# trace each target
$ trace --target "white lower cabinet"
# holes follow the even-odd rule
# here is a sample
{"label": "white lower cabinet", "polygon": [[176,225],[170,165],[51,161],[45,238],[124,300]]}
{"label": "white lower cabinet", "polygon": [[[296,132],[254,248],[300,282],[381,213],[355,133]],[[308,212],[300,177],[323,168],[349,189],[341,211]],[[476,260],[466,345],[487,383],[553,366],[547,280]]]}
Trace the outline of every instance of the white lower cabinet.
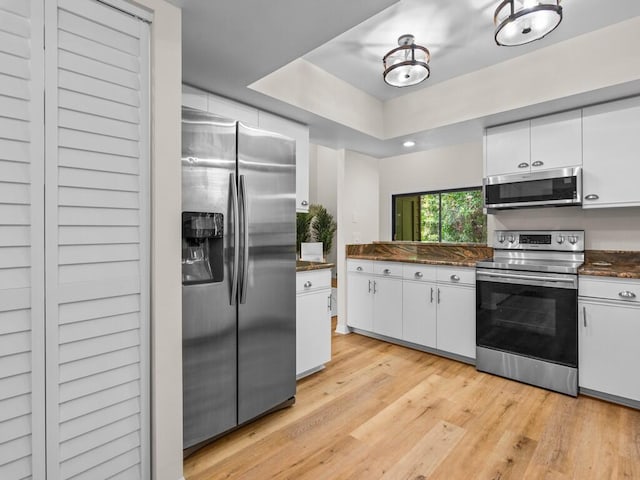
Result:
{"label": "white lower cabinet", "polygon": [[452,286],[439,284],[437,294],[437,349],[475,359],[476,342],[475,329],[475,287],[467,286]]}
{"label": "white lower cabinet", "polygon": [[475,272],[473,268],[442,267],[384,262],[354,260],[347,261],[347,322],[350,327],[418,345],[469,358],[475,358]]}
{"label": "white lower cabinet", "polygon": [[331,272],[329,268],[319,270],[297,273],[296,290],[296,371],[297,378],[301,378],[322,368],[331,358]]}
{"label": "white lower cabinet", "polygon": [[408,342],[426,346],[432,348],[436,348],[436,304],[435,300],[436,290],[436,284],[417,281],[405,281],[403,285],[403,332],[402,339]]}
{"label": "white lower cabinet", "polygon": [[638,345],[640,336],[640,281],[580,277],[579,320],[579,386],[590,391],[640,402],[640,378],[637,371],[640,360],[640,349]]}

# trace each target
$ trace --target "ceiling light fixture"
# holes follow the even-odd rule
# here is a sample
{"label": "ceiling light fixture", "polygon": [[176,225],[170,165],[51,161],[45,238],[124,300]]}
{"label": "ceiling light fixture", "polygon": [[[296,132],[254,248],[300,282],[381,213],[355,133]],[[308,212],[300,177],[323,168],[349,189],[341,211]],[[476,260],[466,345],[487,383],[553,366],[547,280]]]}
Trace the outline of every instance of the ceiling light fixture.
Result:
{"label": "ceiling light fixture", "polygon": [[412,140],[407,140],[403,142],[403,146],[409,148],[415,146],[416,142]]}
{"label": "ceiling light fixture", "polygon": [[430,59],[430,54],[428,48],[414,44],[414,35],[407,34],[399,37],[398,42],[399,46],[388,52],[383,58],[384,71],[383,76],[385,82],[390,85],[396,87],[404,87],[417,84],[428,78],[430,74],[430,69],[428,63]]}
{"label": "ceiling light fixture", "polygon": [[562,19],[562,8],[559,0],[551,2],[545,2],[534,0],[504,0],[498,6],[494,15],[494,22],[496,26],[495,35],[495,40],[498,45],[507,46],[516,46],[526,44],[542,38],[555,29],[560,23]]}

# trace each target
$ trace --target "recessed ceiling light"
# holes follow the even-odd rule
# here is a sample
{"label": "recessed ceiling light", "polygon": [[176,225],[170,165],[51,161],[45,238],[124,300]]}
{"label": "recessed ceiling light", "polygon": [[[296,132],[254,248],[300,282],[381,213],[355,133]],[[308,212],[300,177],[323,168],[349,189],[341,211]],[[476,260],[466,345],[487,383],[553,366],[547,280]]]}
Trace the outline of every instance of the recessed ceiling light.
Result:
{"label": "recessed ceiling light", "polygon": [[411,147],[415,146],[416,142],[412,140],[408,140],[404,142],[403,141],[403,146],[408,148]]}

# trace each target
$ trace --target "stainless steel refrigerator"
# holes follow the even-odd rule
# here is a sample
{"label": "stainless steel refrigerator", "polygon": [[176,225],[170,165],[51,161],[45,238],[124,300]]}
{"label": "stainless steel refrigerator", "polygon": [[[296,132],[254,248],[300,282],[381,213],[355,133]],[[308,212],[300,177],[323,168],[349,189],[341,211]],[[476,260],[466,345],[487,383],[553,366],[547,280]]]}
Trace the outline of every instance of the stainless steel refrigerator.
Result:
{"label": "stainless steel refrigerator", "polygon": [[184,449],[193,448],[271,410],[293,403],[295,392],[295,147],[293,140],[202,112],[184,108],[182,125],[182,240]]}

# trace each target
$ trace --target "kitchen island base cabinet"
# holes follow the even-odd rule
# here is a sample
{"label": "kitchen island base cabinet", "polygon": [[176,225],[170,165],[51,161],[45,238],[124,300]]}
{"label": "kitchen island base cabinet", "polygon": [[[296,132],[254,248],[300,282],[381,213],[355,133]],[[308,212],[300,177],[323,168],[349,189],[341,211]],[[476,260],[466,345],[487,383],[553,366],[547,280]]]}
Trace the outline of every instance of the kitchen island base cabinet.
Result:
{"label": "kitchen island base cabinet", "polygon": [[296,278],[296,377],[299,379],[316,372],[324,368],[324,364],[331,360],[331,273],[330,268],[306,272],[297,272]]}
{"label": "kitchen island base cabinet", "polygon": [[470,363],[475,360],[475,270],[471,268],[444,266],[438,267],[417,264],[351,260],[347,261],[347,325],[358,332],[411,347],[439,354]]}
{"label": "kitchen island base cabinet", "polygon": [[436,306],[435,297],[436,287],[434,283],[428,283],[416,281],[405,281],[403,285],[403,331],[402,340],[435,349],[436,347]]}
{"label": "kitchen island base cabinet", "polygon": [[438,305],[437,326],[437,349],[466,357],[475,358],[476,353],[475,302],[475,287],[453,286],[439,286],[437,294]]}

